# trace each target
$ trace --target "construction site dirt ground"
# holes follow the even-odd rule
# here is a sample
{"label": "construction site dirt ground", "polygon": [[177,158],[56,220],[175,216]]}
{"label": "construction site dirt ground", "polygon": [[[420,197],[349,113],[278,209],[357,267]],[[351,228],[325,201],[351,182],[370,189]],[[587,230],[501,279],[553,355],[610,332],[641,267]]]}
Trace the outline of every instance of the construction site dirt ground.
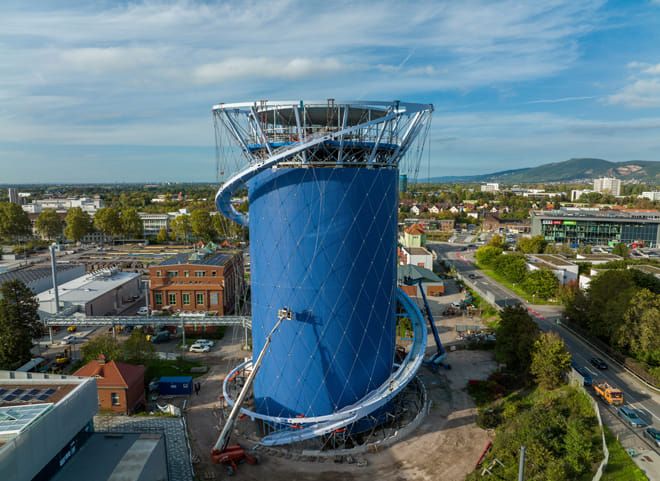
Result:
{"label": "construction site dirt ground", "polygon": [[[485,379],[495,368],[492,351],[451,351],[448,360],[453,369],[439,371],[436,375],[422,367],[419,375],[425,385],[432,404],[429,414],[412,434],[380,452],[354,456],[358,462],[338,464],[330,457],[321,462],[305,462],[282,456],[258,454],[259,464],[255,466],[243,464],[234,476],[235,480],[374,480],[428,480],[459,481],[472,471],[489,439],[488,433],[475,425],[476,409],[466,390],[468,379]],[[206,358],[211,368],[204,377],[198,378],[202,385],[199,395],[191,396],[186,415],[197,480],[227,478],[225,467],[210,463],[210,452],[219,435],[222,424],[221,400],[222,382],[228,371],[250,354],[240,349],[242,333],[230,330],[225,337]],[[442,333],[443,342],[453,341],[456,335],[448,330]],[[248,419],[242,419],[237,423],[253,423]],[[231,442],[243,441],[235,436]],[[435,348],[430,343],[429,352]]]}

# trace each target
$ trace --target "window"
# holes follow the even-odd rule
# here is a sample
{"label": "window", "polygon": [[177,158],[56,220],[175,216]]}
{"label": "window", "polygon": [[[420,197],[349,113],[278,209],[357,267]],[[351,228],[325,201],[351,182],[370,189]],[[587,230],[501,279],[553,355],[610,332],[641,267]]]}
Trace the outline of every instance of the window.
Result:
{"label": "window", "polygon": [[204,294],[202,293],[198,293],[196,296],[197,305],[198,304],[204,304]]}
{"label": "window", "polygon": [[176,305],[176,294],[174,293],[170,293],[168,296],[168,300],[170,305]]}
{"label": "window", "polygon": [[190,303],[190,294],[188,293],[183,293],[182,296],[182,303],[185,305],[189,305]]}
{"label": "window", "polygon": [[213,305],[217,305],[218,303],[218,294],[217,292],[214,292],[210,293],[210,304]]}
{"label": "window", "polygon": [[176,271],[167,271],[167,275],[169,278],[176,277],[178,274],[178,272]]}
{"label": "window", "polygon": [[211,274],[212,277],[216,277],[217,276],[217,272],[216,271],[212,271]]}
{"label": "window", "polygon": [[112,392],[114,393],[111,393],[111,402],[112,406],[120,406],[120,402],[119,395],[120,394]]}
{"label": "window", "polygon": [[155,304],[160,305],[162,305],[162,293],[158,292],[157,291],[154,295],[155,299]]}
{"label": "window", "polygon": [[190,275],[189,271],[184,271],[184,277],[190,277]]}
{"label": "window", "polygon": [[196,271],[195,274],[196,277],[202,277],[206,276],[206,272],[204,271]]}
{"label": "window", "polygon": [[160,270],[156,272],[156,276],[159,277],[161,277],[161,272]]}

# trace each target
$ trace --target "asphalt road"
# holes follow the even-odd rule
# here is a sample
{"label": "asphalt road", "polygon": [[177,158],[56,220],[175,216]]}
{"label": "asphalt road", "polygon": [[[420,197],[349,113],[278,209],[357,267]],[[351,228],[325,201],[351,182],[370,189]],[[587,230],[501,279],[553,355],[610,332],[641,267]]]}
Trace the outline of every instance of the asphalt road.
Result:
{"label": "asphalt road", "polygon": [[[623,391],[625,402],[641,411],[644,419],[658,429],[660,425],[660,394],[647,386],[620,366],[564,328],[557,325],[556,320],[561,317],[561,307],[548,305],[530,305],[511,291],[477,269],[471,262],[471,252],[463,250],[465,246],[443,243],[434,243],[426,246],[437,254],[438,260],[449,260],[457,271],[464,276],[467,284],[473,284],[481,290],[492,293],[495,301],[499,303],[517,300],[526,306],[543,331],[556,331],[564,340],[576,363],[586,368],[592,375],[594,382],[604,380]],[[634,436],[628,436],[624,446],[648,450],[651,460],[644,468],[652,479],[660,479],[660,451],[641,436],[642,429],[633,429],[621,424],[616,416],[603,416],[607,425],[617,433],[622,429],[633,432]],[[605,360],[610,367],[606,370],[598,370],[589,363],[591,357],[599,357]],[[603,408],[613,413],[614,409],[603,404]],[[469,278],[470,273],[479,277],[473,279]],[[634,441],[634,445],[629,445]]]}

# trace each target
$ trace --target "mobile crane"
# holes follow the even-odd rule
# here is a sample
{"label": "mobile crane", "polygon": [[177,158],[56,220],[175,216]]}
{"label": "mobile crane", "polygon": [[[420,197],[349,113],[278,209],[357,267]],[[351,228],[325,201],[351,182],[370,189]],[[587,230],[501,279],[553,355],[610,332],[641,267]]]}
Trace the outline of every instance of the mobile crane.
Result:
{"label": "mobile crane", "polygon": [[264,357],[271,343],[272,337],[281,324],[285,320],[292,320],[292,313],[290,309],[286,308],[278,309],[278,319],[266,338],[263,346],[237,398],[236,399],[221,433],[211,452],[211,458],[213,463],[218,464],[222,464],[226,466],[230,475],[234,473],[237,468],[237,464],[241,462],[245,462],[249,464],[257,464],[257,458],[246,452],[244,448],[238,444],[229,445],[230,438],[235,424],[239,416],[241,407],[247,396],[248,392],[261,365]]}

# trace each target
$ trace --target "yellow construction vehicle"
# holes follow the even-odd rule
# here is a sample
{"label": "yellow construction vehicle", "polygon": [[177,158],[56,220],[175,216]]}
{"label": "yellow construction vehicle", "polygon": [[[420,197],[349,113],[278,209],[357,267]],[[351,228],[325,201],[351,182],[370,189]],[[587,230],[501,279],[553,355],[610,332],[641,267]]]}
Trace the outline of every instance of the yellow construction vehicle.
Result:
{"label": "yellow construction vehicle", "polygon": [[595,383],[593,386],[597,396],[610,405],[618,406],[624,404],[624,399],[623,392],[620,390],[611,386],[611,385],[606,382],[602,382],[600,383]]}

